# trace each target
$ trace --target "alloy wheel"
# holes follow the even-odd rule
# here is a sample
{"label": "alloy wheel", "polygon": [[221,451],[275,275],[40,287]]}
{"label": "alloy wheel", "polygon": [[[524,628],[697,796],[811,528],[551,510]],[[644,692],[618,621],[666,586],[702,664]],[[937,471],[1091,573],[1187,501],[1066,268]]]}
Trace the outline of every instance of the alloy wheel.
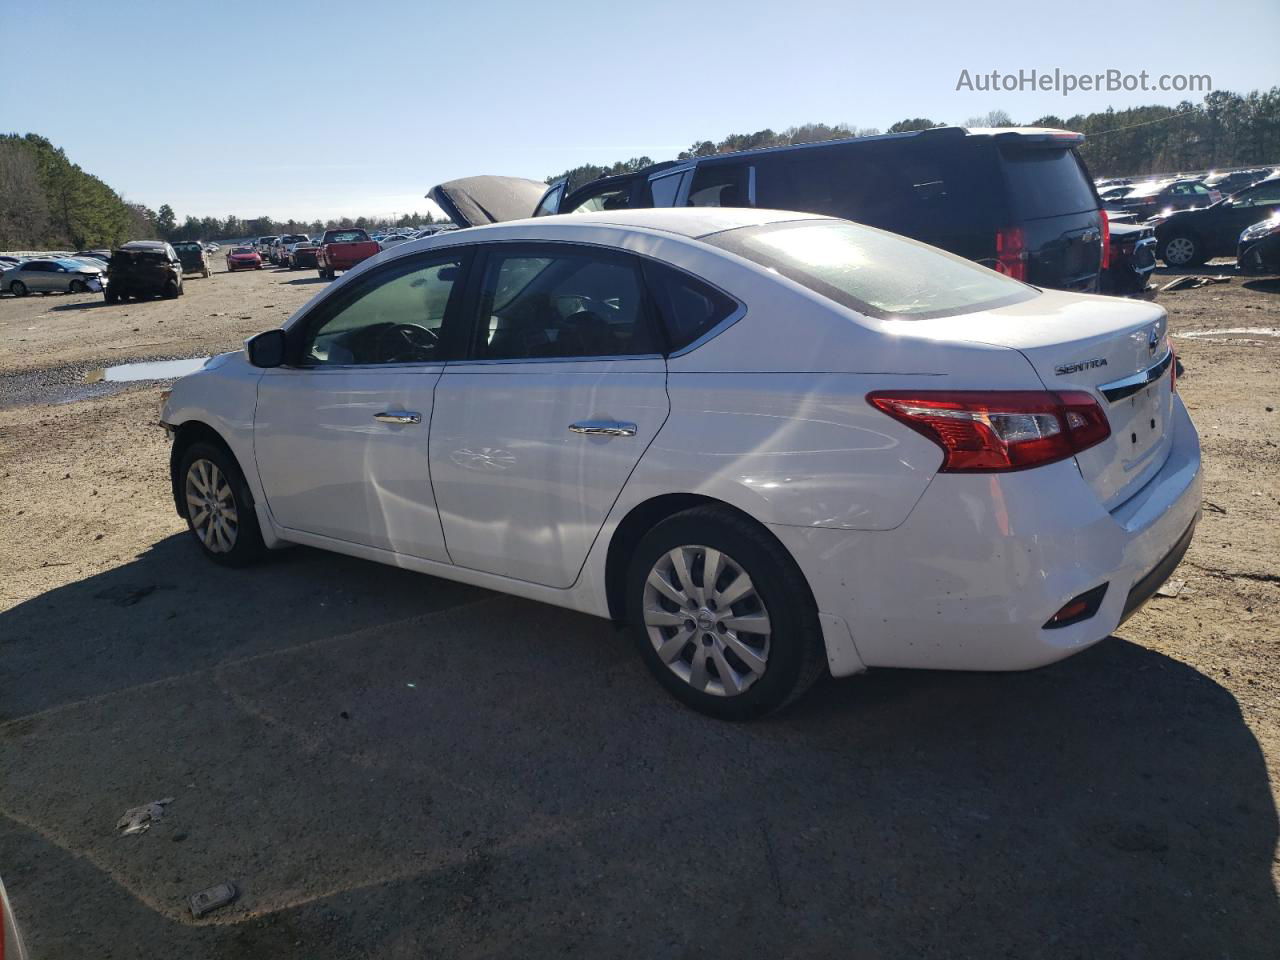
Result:
{"label": "alloy wheel", "polygon": [[239,526],[239,520],[234,494],[226,477],[216,464],[206,459],[197,459],[191,463],[186,476],[185,491],[188,513],[192,527],[204,546],[213,553],[228,553],[235,547]]}
{"label": "alloy wheel", "polygon": [[1179,266],[1189,263],[1195,257],[1195,243],[1187,237],[1175,237],[1166,244],[1164,258],[1168,264]]}
{"label": "alloy wheel", "polygon": [[646,631],[660,660],[675,674],[695,689],[714,696],[732,697],[743,693],[765,673],[770,648],[771,628],[769,614],[749,575],[743,567],[722,551],[708,546],[687,545],[674,548],[658,558],[645,581],[643,615]]}

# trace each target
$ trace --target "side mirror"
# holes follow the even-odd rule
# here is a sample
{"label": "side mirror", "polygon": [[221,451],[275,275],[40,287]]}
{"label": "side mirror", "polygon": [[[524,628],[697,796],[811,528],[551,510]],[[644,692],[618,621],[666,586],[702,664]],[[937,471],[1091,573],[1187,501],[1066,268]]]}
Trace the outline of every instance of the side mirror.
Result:
{"label": "side mirror", "polygon": [[261,368],[270,368],[277,367],[283,364],[286,351],[286,335],[283,329],[274,329],[259,334],[246,341],[246,348],[250,362],[253,366]]}

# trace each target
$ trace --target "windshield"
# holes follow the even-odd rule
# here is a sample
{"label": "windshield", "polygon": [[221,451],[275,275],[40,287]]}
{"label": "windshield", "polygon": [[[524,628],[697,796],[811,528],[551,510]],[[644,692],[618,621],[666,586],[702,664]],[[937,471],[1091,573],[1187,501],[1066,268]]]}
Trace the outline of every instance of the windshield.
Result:
{"label": "windshield", "polygon": [[1033,298],[1037,290],[965,259],[898,235],[843,221],[815,221],[809,220],[731,230],[708,237],[704,241],[754,261],[834,301],[866,315],[881,318],[922,319],[977,311]]}

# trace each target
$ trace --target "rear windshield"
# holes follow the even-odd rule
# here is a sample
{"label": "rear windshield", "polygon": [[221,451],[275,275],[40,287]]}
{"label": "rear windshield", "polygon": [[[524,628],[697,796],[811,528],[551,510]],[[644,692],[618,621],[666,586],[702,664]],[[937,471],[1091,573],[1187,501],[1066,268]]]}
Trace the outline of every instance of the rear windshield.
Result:
{"label": "rear windshield", "polygon": [[368,241],[369,237],[364,230],[355,229],[355,230],[332,231],[325,235],[326,242],[335,242],[335,243]]}
{"label": "rear windshield", "polygon": [[1037,295],[1037,290],[987,268],[904,237],[852,223],[833,221],[793,221],[765,226],[740,228],[709,236],[704,241],[754,261],[834,301],[866,315],[887,319],[922,319],[966,313],[1027,300]]}
{"label": "rear windshield", "polygon": [[1015,214],[1018,219],[1031,220],[1093,210],[1098,206],[1093,189],[1074,151],[1068,149],[1007,146],[1001,148],[1006,181]]}

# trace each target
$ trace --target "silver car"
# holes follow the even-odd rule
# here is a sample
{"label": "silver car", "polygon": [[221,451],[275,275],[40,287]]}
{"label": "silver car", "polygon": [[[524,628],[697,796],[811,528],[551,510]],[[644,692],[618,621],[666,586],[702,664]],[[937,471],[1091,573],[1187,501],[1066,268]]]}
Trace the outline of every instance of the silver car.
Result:
{"label": "silver car", "polygon": [[63,259],[31,259],[7,269],[0,276],[0,289],[19,297],[36,292],[44,294],[55,292],[68,293],[83,293],[100,291],[105,283],[105,269],[85,261],[67,258]]}

